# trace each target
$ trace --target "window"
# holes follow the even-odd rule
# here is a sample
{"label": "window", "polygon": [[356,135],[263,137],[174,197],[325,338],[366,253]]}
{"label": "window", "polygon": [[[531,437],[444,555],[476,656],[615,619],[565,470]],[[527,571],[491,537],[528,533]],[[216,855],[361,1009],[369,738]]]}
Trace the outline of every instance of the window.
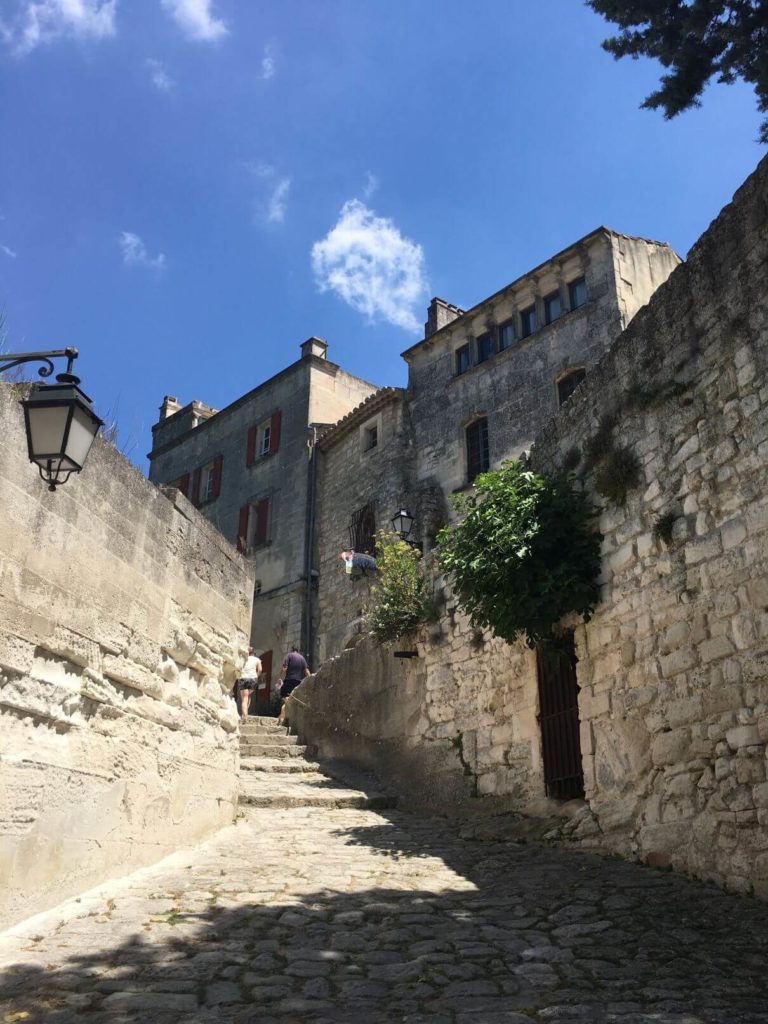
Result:
{"label": "window", "polygon": [[546,324],[550,324],[561,316],[562,312],[562,306],[559,292],[555,291],[544,297],[545,317]]}
{"label": "window", "polygon": [[263,456],[270,454],[271,448],[271,420],[269,420],[259,426],[258,431],[258,436],[259,454]]}
{"label": "window", "polygon": [[587,292],[585,279],[582,277],[569,283],[568,288],[570,309],[573,310],[585,304],[587,300]]}
{"label": "window", "polygon": [[458,375],[464,373],[469,369],[471,364],[470,353],[470,345],[467,343],[456,350],[455,354],[456,366],[456,374]]}
{"label": "window", "polygon": [[248,553],[268,542],[269,513],[270,498],[265,498],[255,502],[247,504],[240,509],[238,526],[237,545],[238,550],[244,553]]}
{"label": "window", "polygon": [[573,393],[576,388],[586,376],[586,372],[584,368],[579,368],[569,372],[557,382],[558,398],[558,403],[561,407]]}
{"label": "window", "polygon": [[246,447],[246,467],[251,467],[255,463],[257,458],[275,454],[278,450],[280,445],[281,425],[281,411],[277,411],[260,423],[251,427],[248,431]]}
{"label": "window", "polygon": [[375,538],[376,528],[375,501],[371,501],[360,509],[353,513],[349,529],[350,545],[355,552],[368,554],[373,556],[375,552]]}
{"label": "window", "polygon": [[485,333],[476,339],[477,362],[478,364],[488,360],[492,354],[492,337],[490,333]]}
{"label": "window", "polygon": [[516,338],[515,321],[512,319],[500,325],[499,332],[499,345],[501,351],[514,345]]}
{"label": "window", "polygon": [[200,505],[216,498],[220,495],[223,460],[223,456],[217,454],[212,462],[196,469],[192,475],[191,486],[188,496],[194,505]]}
{"label": "window", "polygon": [[364,451],[369,451],[376,448],[378,443],[378,427],[375,423],[374,425],[364,428]]}
{"label": "window", "polygon": [[537,330],[537,318],[535,305],[532,305],[521,311],[521,319],[522,337],[526,338]]}
{"label": "window", "polygon": [[468,482],[472,482],[478,474],[488,470],[490,465],[489,458],[488,429],[487,418],[477,420],[466,428],[467,470]]}

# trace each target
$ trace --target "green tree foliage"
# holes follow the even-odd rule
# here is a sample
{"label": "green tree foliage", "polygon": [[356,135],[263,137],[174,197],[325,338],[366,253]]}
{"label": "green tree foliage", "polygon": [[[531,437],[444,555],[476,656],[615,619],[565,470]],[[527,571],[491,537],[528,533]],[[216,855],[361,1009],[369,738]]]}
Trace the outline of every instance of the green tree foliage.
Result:
{"label": "green tree foliage", "polygon": [[438,537],[441,565],[453,580],[461,606],[469,613],[473,627],[490,627],[496,635],[511,643],[523,632],[530,647],[553,638],[553,626],[568,612],[576,612],[588,619],[598,599],[599,590],[596,580],[600,570],[600,535],[591,528],[592,508],[583,493],[574,491],[565,479],[549,480],[525,468],[519,461],[508,461],[498,470],[477,476],[473,490],[453,498],[461,519],[458,524],[444,528]]}
{"label": "green tree foliage", "polygon": [[[603,42],[603,47],[616,58],[645,56],[658,59],[671,72],[661,76],[660,87],[646,98],[641,106],[651,109],[661,108],[667,120],[700,103],[700,97],[710,79],[715,75],[718,82],[729,84],[740,78],[754,86],[759,111],[768,112],[768,2],[764,0],[586,0],[591,8],[619,27],[620,34]],[[768,119],[761,124],[760,141],[768,144]]]}
{"label": "green tree foliage", "polygon": [[371,603],[366,609],[364,625],[379,644],[390,643],[427,620],[430,608],[430,600],[422,570],[420,552],[402,540],[395,533],[380,532],[377,546],[377,581],[371,590]]}

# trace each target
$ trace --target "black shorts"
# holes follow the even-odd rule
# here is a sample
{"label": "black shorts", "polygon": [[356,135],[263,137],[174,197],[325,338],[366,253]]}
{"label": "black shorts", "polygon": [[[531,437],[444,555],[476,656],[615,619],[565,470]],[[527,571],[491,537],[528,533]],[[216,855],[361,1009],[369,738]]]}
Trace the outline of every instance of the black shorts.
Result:
{"label": "black shorts", "polygon": [[237,679],[235,690],[237,694],[241,694],[243,691],[256,689],[257,683],[256,679]]}
{"label": "black shorts", "polygon": [[287,698],[300,684],[302,680],[284,680],[281,686],[280,695],[283,698]]}

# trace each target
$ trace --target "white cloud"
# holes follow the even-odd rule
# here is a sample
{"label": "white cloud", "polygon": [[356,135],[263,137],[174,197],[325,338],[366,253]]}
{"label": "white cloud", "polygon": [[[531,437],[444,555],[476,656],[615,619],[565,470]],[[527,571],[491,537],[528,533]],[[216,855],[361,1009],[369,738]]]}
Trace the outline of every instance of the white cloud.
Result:
{"label": "white cloud", "polygon": [[152,83],[159,91],[170,92],[175,88],[176,84],[175,80],[170,76],[162,62],[152,59],[147,59],[146,65],[149,70]]}
{"label": "white cloud", "polygon": [[228,29],[225,23],[220,19],[214,16],[211,9],[212,0],[161,0],[162,5],[171,15],[185,34],[191,39],[198,41],[215,41],[227,35]]}
{"label": "white cloud", "polygon": [[369,171],[367,175],[366,183],[363,188],[363,195],[365,199],[369,198],[378,190],[380,183],[378,178]]}
{"label": "white cloud", "polygon": [[264,55],[261,62],[261,78],[264,80],[269,80],[275,75],[276,69],[276,62],[272,46],[268,44],[264,50]]}
{"label": "white cloud", "polygon": [[289,178],[285,177],[279,180],[272,191],[269,197],[267,207],[267,221],[270,223],[281,223],[284,221],[290,187],[291,182]]}
{"label": "white cloud", "polygon": [[283,224],[285,217],[291,184],[291,179],[287,176],[279,176],[274,166],[265,162],[247,164],[255,185],[256,195],[252,202],[255,222],[264,222],[270,224]]}
{"label": "white cloud", "polygon": [[321,291],[333,291],[349,305],[373,321],[382,319],[408,331],[417,331],[420,325],[413,311],[414,304],[422,300],[427,290],[422,247],[404,237],[390,219],[378,216],[358,199],[351,199],[344,204],[336,224],[323,239],[313,246],[311,256],[314,276]]}
{"label": "white cloud", "polygon": [[39,45],[64,37],[83,39],[100,39],[115,35],[115,19],[118,0],[24,0],[14,23],[0,25],[4,38],[19,55],[29,53]]}
{"label": "white cloud", "polygon": [[17,258],[17,252],[13,250],[9,247],[5,245],[0,245],[0,250],[8,257],[13,259]]}
{"label": "white cloud", "polygon": [[159,271],[165,268],[166,258],[162,252],[153,257],[150,256],[142,239],[134,233],[123,231],[118,241],[123,255],[123,261],[124,265],[142,266]]}

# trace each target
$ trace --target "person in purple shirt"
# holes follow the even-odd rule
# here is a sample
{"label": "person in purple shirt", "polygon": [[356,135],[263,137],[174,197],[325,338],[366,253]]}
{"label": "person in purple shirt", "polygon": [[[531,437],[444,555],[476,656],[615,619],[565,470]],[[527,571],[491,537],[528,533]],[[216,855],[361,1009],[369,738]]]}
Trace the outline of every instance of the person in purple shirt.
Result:
{"label": "person in purple shirt", "polygon": [[278,718],[278,724],[283,724],[285,720],[286,706],[287,700],[293,691],[311,672],[303,655],[294,647],[283,659],[280,675],[282,682],[280,690],[280,696],[282,700],[281,709]]}

